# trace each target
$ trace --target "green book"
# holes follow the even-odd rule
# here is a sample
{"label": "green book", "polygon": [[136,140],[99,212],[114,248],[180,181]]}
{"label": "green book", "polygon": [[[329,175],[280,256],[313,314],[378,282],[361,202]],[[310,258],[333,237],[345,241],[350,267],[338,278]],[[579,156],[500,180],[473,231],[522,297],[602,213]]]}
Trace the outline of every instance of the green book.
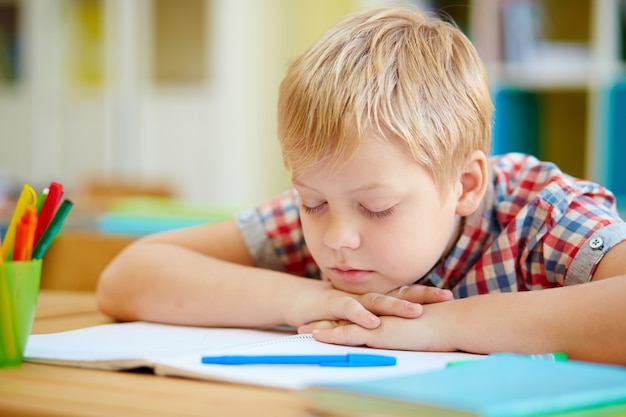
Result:
{"label": "green book", "polygon": [[310,401],[311,411],[320,415],[343,416],[409,416],[450,417],[465,416],[498,417],[563,416],[572,417],[595,416],[626,416],[626,368],[575,361],[561,362],[531,359],[522,355],[498,354],[475,361],[435,371],[389,378],[313,386],[303,391]]}

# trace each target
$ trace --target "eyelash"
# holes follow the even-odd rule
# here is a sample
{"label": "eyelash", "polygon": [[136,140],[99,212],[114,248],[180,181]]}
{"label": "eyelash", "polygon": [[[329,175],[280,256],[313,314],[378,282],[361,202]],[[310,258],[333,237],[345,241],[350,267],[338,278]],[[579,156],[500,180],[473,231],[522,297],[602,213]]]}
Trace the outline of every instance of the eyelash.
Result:
{"label": "eyelash", "polygon": [[368,218],[379,219],[385,218],[392,215],[394,213],[396,206],[393,206],[387,209],[380,211],[373,211],[369,210],[362,206],[361,207],[362,211],[365,213]]}
{"label": "eyelash", "polygon": [[306,214],[315,214],[319,212],[323,208],[325,203],[312,207],[310,207],[303,204],[301,206],[303,210]]}
{"label": "eyelash", "polygon": [[[360,209],[368,218],[375,219],[381,219],[390,216],[394,213],[396,206],[393,206],[387,209],[380,211],[372,211],[360,205]],[[311,215],[315,214],[322,210],[326,203],[324,203],[314,207],[310,207],[303,204],[302,208],[305,213]]]}

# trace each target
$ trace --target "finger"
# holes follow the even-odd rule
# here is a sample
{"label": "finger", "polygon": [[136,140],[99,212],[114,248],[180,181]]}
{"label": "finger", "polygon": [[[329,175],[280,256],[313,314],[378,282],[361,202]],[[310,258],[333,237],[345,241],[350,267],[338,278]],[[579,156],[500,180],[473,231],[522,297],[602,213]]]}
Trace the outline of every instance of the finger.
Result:
{"label": "finger", "polygon": [[[341,324],[339,322],[331,320],[321,320],[304,324],[298,327],[297,332],[300,334],[309,334],[313,332],[313,330],[320,329],[318,330],[327,329],[331,329],[336,327]],[[343,322],[344,324],[349,322]]]}
{"label": "finger", "polygon": [[380,319],[373,310],[371,311],[359,301],[355,298],[346,296],[339,299],[332,303],[331,308],[331,314],[341,320],[346,320],[350,322],[366,328],[371,329],[378,327],[380,324]]}
{"label": "finger", "polygon": [[395,297],[404,300],[416,303],[429,304],[453,300],[453,293],[449,290],[417,284],[414,285],[404,286],[390,292],[386,294]]}
{"label": "finger", "polygon": [[353,325],[347,325],[336,327],[332,329],[316,329],[311,332],[314,339],[321,342],[340,345],[359,346],[368,345],[368,341],[371,330],[366,329],[360,326],[352,324]]}
{"label": "finger", "polygon": [[394,316],[406,318],[417,318],[423,313],[423,307],[419,304],[413,302],[387,295],[371,293],[358,296],[359,302],[369,311],[379,316]]}

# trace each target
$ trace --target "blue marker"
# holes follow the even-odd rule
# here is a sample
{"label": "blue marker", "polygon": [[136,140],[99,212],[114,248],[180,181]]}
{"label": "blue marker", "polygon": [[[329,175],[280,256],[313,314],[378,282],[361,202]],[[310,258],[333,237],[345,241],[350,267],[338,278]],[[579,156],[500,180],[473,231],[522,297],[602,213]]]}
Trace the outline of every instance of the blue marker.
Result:
{"label": "blue marker", "polygon": [[235,365],[257,365],[261,364],[278,365],[316,365],[330,367],[362,367],[385,366],[392,366],[396,364],[396,358],[391,356],[362,354],[347,354],[345,355],[244,355],[212,356],[206,356],[202,357],[202,364]]}

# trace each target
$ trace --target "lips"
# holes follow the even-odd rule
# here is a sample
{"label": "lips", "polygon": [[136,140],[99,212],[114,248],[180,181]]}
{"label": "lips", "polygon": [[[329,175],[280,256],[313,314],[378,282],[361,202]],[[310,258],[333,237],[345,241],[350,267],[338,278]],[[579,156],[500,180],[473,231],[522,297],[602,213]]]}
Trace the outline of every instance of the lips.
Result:
{"label": "lips", "polygon": [[348,282],[360,282],[366,280],[374,271],[368,270],[354,269],[350,267],[346,266],[336,266],[330,268],[331,275],[336,279]]}

